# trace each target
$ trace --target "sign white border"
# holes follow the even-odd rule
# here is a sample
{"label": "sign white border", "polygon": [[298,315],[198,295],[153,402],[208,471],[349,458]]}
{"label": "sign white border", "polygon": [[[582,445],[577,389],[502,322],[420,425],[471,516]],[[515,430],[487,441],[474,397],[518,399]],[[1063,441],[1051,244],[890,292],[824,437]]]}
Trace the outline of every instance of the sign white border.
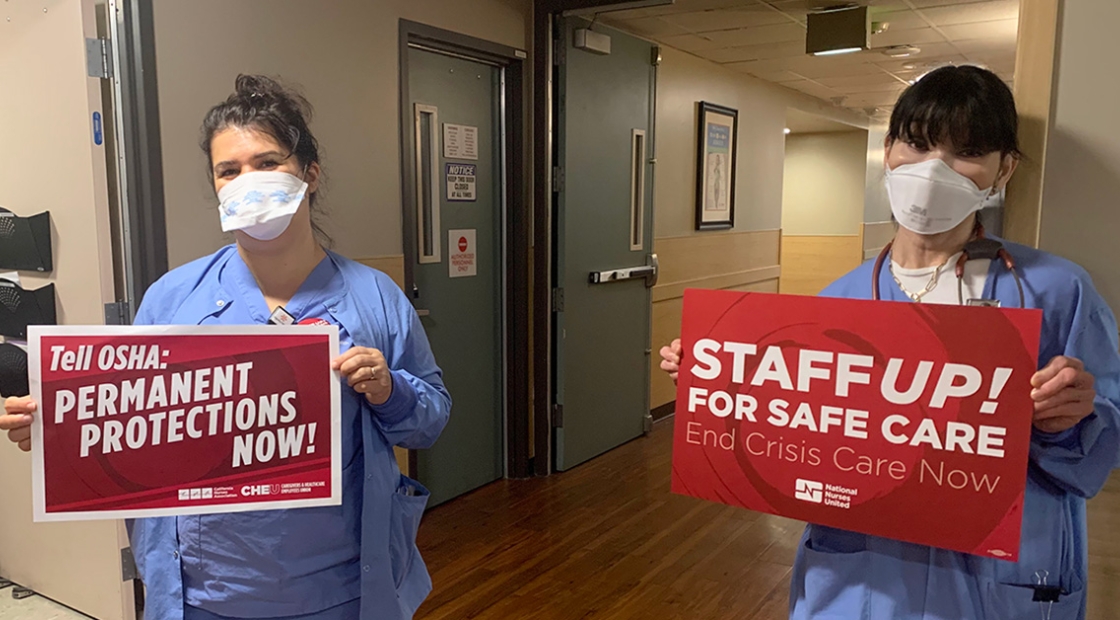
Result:
{"label": "sign white border", "polygon": [[332,492],[329,498],[236,503],[205,506],[190,504],[177,508],[47,513],[45,506],[45,467],[43,447],[42,382],[41,337],[67,337],[114,336],[122,337],[191,335],[210,336],[269,336],[275,338],[290,336],[328,335],[331,360],[339,356],[339,331],[337,326],[304,325],[282,326],[253,325],[243,326],[160,325],[156,326],[29,326],[29,384],[32,397],[39,406],[32,423],[32,479],[34,522],[53,522],[126,519],[188,515],[200,515],[341,505],[342,500],[341,407],[341,376],[328,365],[325,370],[331,383],[331,472]]}

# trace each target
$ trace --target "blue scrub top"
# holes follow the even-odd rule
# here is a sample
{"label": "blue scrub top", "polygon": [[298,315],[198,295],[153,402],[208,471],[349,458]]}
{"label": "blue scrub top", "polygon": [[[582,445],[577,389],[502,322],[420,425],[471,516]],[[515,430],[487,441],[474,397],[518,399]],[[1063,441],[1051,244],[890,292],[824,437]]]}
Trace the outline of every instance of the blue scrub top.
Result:
{"label": "blue scrub top", "polygon": [[[363,468],[361,456],[360,394],[346,387],[342,396],[343,505],[339,506],[181,517],[177,519],[184,585],[184,597],[188,605],[220,615],[241,618],[277,618],[317,612],[360,598],[360,505]],[[235,298],[223,313],[205,318],[202,325],[235,325],[268,324],[271,313],[249,269],[240,256],[235,256],[218,272],[219,281]],[[335,325],[324,303],[341,292],[342,279],[336,264],[327,256],[314,269],[285,308],[297,321],[320,318]],[[354,345],[348,332],[340,327],[340,350],[344,352]]]}
{"label": "blue scrub top", "polygon": [[[447,422],[451,403],[417,314],[399,287],[384,274],[328,251],[328,257],[316,267],[286,309],[298,319],[319,318],[339,326],[342,347],[361,346],[376,348],[384,354],[392,375],[393,391],[388,403],[375,407],[349,387],[343,387],[344,505],[336,507],[198,517],[137,519],[128,523],[131,544],[146,591],[145,617],[159,620],[210,619],[215,617],[389,620],[408,620],[431,590],[431,581],[414,540],[429,495],[422,485],[400,474],[392,447],[430,448]],[[244,262],[233,245],[169,272],[149,289],[137,314],[137,325],[228,325],[265,323],[271,313]]]}
{"label": "blue scrub top", "polygon": [[[1039,362],[1042,367],[1059,354],[1080,359],[1096,378],[1094,412],[1073,428],[1055,435],[1033,430],[1025,496],[1019,561],[1009,562],[813,525],[808,526],[798,551],[791,582],[790,615],[795,620],[1036,620],[1084,620],[1088,563],[1086,500],[1100,491],[1120,457],[1120,346],[1115,318],[1083,269],[1068,261],[1026,246],[1004,243],[1017,266],[1024,288],[1025,307],[1043,309]],[[1001,261],[992,261],[983,297],[1000,301],[1003,308],[1018,308],[1020,301],[1015,281]],[[872,262],[868,262],[826,288],[822,296],[871,299]],[[1033,587],[1043,578],[1063,591],[1058,603],[1035,603]],[[884,301],[908,302],[885,270],[878,277]]]}

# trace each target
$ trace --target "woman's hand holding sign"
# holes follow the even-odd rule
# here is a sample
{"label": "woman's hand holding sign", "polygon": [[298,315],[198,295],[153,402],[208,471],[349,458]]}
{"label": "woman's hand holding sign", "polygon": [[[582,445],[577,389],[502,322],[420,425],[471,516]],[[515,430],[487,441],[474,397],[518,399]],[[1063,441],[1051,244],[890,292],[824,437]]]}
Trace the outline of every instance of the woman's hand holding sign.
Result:
{"label": "woman's hand holding sign", "polygon": [[4,403],[4,415],[0,415],[0,430],[6,430],[10,440],[18,445],[25,452],[31,450],[31,433],[32,415],[38,407],[30,397],[8,397]]}
{"label": "woman's hand holding sign", "polygon": [[1096,394],[1094,389],[1095,379],[1093,375],[1085,370],[1083,362],[1075,358],[1058,356],[1032,377],[1031,384],[1033,388],[1031,395],[1034,405],[1034,426],[1042,432],[1057,433],[1070,429],[1094,411],[1094,401]]}
{"label": "woman's hand holding sign", "polygon": [[660,366],[663,371],[667,372],[675,384],[677,382],[680,366],[682,350],[681,340],[677,338],[669,345],[664,347],[659,351],[663,361]]}
{"label": "woman's hand holding sign", "polygon": [[385,404],[391,398],[393,383],[391,373],[383,354],[377,349],[362,347],[353,347],[332,362],[332,368],[339,371],[353,389],[364,395],[371,405],[378,406]]}

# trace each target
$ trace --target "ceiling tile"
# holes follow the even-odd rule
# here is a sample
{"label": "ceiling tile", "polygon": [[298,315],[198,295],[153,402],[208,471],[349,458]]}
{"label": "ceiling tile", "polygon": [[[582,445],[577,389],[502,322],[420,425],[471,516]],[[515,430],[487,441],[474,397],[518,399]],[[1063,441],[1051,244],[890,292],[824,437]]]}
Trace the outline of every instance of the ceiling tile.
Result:
{"label": "ceiling tile", "polygon": [[712,10],[692,13],[673,14],[664,18],[684,30],[692,32],[702,32],[792,23],[787,18],[779,13],[768,8],[756,5],[748,7]]}
{"label": "ceiling tile", "polygon": [[829,77],[844,77],[866,75],[875,75],[881,73],[881,69],[867,62],[850,62],[846,63],[834,62],[836,56],[826,58],[809,58],[807,63],[790,69],[811,79],[819,79]]}
{"label": "ceiling tile", "polygon": [[962,53],[974,53],[994,55],[1014,55],[1017,49],[1016,40],[1005,37],[997,38],[973,39],[962,41],[955,41],[954,44]]}
{"label": "ceiling tile", "polygon": [[686,35],[680,35],[664,37],[660,37],[659,41],[664,44],[677,49],[689,52],[697,52],[719,48],[724,46],[720,45],[701,35],[688,34]]}
{"label": "ceiling tile", "polygon": [[869,86],[831,86],[832,89],[842,94],[851,96],[865,94],[893,93],[897,94],[906,88],[910,84],[902,82],[894,81],[892,83]]}
{"label": "ceiling tile", "polygon": [[928,43],[942,42],[946,39],[930,27],[916,29],[904,30],[890,29],[883,33],[871,36],[871,48],[877,48],[901,45],[920,45]]}
{"label": "ceiling tile", "polygon": [[922,14],[939,26],[945,26],[981,22],[1003,20],[1017,20],[1019,13],[1019,0],[989,0],[989,1],[930,8],[921,10]]}
{"label": "ceiling tile", "polygon": [[767,60],[779,58],[791,58],[805,55],[805,43],[800,41],[785,43],[743,46],[715,49],[696,53],[703,57],[718,63],[740,62],[754,60]]}
{"label": "ceiling tile", "polygon": [[893,106],[895,104],[904,88],[900,88],[897,92],[887,92],[856,94],[846,96],[844,105],[850,107],[868,107]]}
{"label": "ceiling tile", "polygon": [[[955,44],[944,41],[933,42],[918,44],[919,52],[903,60],[916,61],[924,59],[933,58],[950,55],[959,55],[960,53]],[[883,54],[882,50],[874,49],[864,53],[874,58],[874,62],[879,62],[885,59],[890,61],[891,58]]]}
{"label": "ceiling tile", "polygon": [[673,4],[644,8],[610,12],[600,14],[605,17],[609,15],[613,19],[625,20],[678,13],[701,11],[711,9],[741,6],[748,4],[756,4],[751,0],[674,0]]}
{"label": "ceiling tile", "polygon": [[888,32],[892,31],[909,30],[923,28],[928,28],[929,24],[917,13],[908,9],[903,10],[889,11],[878,14],[873,17],[873,21],[880,22],[887,22],[889,25]]}
{"label": "ceiling tile", "polygon": [[623,30],[648,37],[660,37],[687,34],[690,32],[666,20],[658,17],[651,17],[633,20],[617,21],[603,19],[605,23],[615,26]]}
{"label": "ceiling tile", "polygon": [[955,5],[967,4],[988,1],[986,0],[909,0],[915,7],[919,9]]}
{"label": "ceiling tile", "polygon": [[809,95],[823,99],[828,100],[834,97],[842,96],[839,92],[808,80],[800,80],[791,82],[783,83],[782,86],[794,89]]}
{"label": "ceiling tile", "polygon": [[984,39],[1007,40],[1014,40],[1017,35],[1018,20],[1016,19],[953,25],[941,27],[942,31],[952,40]]}
{"label": "ceiling tile", "polygon": [[870,88],[903,84],[896,79],[889,73],[883,71],[873,74],[842,77],[830,77],[820,78],[815,80],[829,87],[845,87],[852,88],[861,87]]}
{"label": "ceiling tile", "polygon": [[[890,22],[888,31],[871,37],[872,50],[839,56],[815,57],[804,54],[805,21],[807,12],[832,0],[678,0],[671,5],[602,14],[603,21],[614,23],[624,29],[718,63],[734,71],[793,88],[817,98],[863,112],[877,108],[887,114],[909,81],[941,65],[971,62],[987,66],[1010,83],[1014,76],[1019,0],[855,0],[860,4],[871,7],[871,20]],[[890,58],[881,53],[883,48],[898,45],[915,45],[921,50],[911,58]]]}
{"label": "ceiling tile", "polygon": [[932,55],[903,59],[880,61],[874,63],[883,69],[899,75],[905,72],[912,71],[922,73],[947,64],[962,63],[968,61],[967,57],[957,54],[944,54],[936,56]]}
{"label": "ceiling tile", "polygon": [[793,42],[798,40],[804,45],[806,33],[805,29],[796,23],[787,23],[767,26],[707,32],[702,35],[723,47]]}
{"label": "ceiling tile", "polygon": [[802,80],[804,79],[802,76],[788,71],[776,71],[774,72],[764,72],[752,73],[753,76],[763,80],[779,84],[787,82]]}

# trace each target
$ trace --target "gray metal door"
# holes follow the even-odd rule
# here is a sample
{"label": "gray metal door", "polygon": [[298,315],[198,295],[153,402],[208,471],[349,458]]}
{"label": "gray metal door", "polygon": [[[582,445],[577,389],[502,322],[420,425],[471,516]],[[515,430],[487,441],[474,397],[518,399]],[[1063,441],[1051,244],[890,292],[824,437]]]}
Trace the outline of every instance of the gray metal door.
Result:
{"label": "gray metal door", "polygon": [[588,27],[586,20],[571,18],[559,22],[560,52],[558,61],[555,208],[555,294],[554,349],[555,355],[554,468],[565,470],[643,434],[649,412],[649,348],[652,286],[656,276],[656,259],[652,252],[652,150],[655,80],[654,45],[598,25],[594,30],[611,36],[610,54],[604,55],[574,48],[575,30]]}
{"label": "gray metal door", "polygon": [[503,237],[502,68],[417,48],[408,48],[408,83],[414,127],[411,133],[413,161],[403,163],[415,168],[415,255],[405,259],[413,261],[413,298],[454,402],[449,423],[434,447],[417,453],[415,474],[432,491],[432,505],[451,499],[503,476],[503,264]]}

